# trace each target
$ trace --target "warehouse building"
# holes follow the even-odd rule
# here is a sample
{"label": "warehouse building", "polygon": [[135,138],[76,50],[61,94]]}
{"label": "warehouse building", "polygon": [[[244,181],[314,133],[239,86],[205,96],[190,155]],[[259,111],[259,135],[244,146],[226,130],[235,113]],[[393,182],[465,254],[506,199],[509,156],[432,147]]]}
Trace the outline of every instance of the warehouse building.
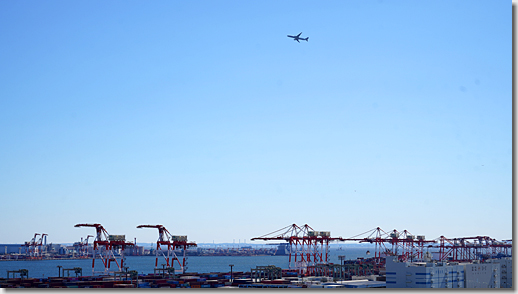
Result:
{"label": "warehouse building", "polygon": [[22,254],[26,252],[26,248],[24,244],[0,244],[0,255],[13,254]]}
{"label": "warehouse building", "polygon": [[394,258],[387,257],[386,264],[386,288],[464,288],[464,266],[455,263],[431,262],[399,262]]}
{"label": "warehouse building", "polygon": [[461,263],[465,268],[465,288],[500,288],[500,264],[491,262],[481,263],[477,261],[472,262],[474,263]]}
{"label": "warehouse building", "polygon": [[483,262],[476,260],[477,261],[463,263],[430,261],[424,262],[400,262],[395,258],[387,258],[386,263],[386,282],[387,288],[512,288],[512,258],[508,258],[492,259]]}
{"label": "warehouse building", "polygon": [[512,288],[512,257],[506,257],[502,258],[496,259],[491,259],[486,262],[496,263],[500,264],[500,288]]}

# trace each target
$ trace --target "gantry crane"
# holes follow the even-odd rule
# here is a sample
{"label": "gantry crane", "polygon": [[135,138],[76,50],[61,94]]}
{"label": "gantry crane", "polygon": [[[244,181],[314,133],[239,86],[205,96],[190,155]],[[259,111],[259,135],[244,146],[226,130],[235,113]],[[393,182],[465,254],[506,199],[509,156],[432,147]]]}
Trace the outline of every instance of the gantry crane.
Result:
{"label": "gantry crane", "polygon": [[37,245],[37,236],[41,235],[39,233],[35,233],[33,238],[28,242],[25,242],[24,246],[26,247],[25,249],[27,257],[30,259],[35,259],[36,257]]}
{"label": "gantry crane", "polygon": [[[196,243],[187,241],[187,236],[175,236],[170,233],[163,225],[140,225],[136,228],[156,228],[159,232],[159,236],[157,241],[156,254],[155,268],[156,270],[158,267],[159,254],[163,256],[165,260],[167,268],[175,267],[174,266],[175,259],[180,267],[179,272],[184,273],[187,267],[186,256],[186,249],[190,247],[195,247],[198,245]],[[174,250],[183,248],[183,258],[181,263]],[[162,249],[162,246],[168,246],[166,251]]]}
{"label": "gantry crane", "polygon": [[48,236],[48,234],[43,233],[36,244],[36,257],[40,259],[43,258],[44,252],[43,248],[46,246],[46,236]]}
{"label": "gantry crane", "polygon": [[424,256],[425,249],[429,247],[431,243],[436,243],[436,240],[425,240],[425,235],[419,235],[415,236],[406,230],[400,232],[395,229],[389,233],[386,232],[379,227],[349,238],[338,238],[339,241],[356,241],[360,243],[370,243],[375,245],[375,255],[374,259],[376,264],[380,267],[384,262],[383,257],[390,256],[397,256],[400,261],[422,260]]}
{"label": "gantry crane", "polygon": [[83,255],[86,257],[88,257],[88,242],[90,237],[94,237],[91,235],[87,235],[87,236],[84,242],[84,248]]}
{"label": "gantry crane", "polygon": [[[405,230],[401,232],[394,230],[388,233],[379,228],[374,229],[350,238],[339,238],[339,241],[357,241],[361,243],[368,243],[375,244],[375,264],[382,265],[384,260],[383,257],[390,256],[396,256],[399,261],[425,260],[425,251],[432,253],[431,258],[441,261],[452,261],[457,262],[478,259],[484,259],[510,255],[512,248],[512,240],[498,241],[487,236],[468,237],[456,238],[447,238],[443,236],[432,240],[426,240],[424,235],[418,235],[416,236]],[[365,237],[361,236],[368,235]]]}
{"label": "gantry crane", "polygon": [[[115,262],[118,269],[118,271],[122,271],[124,263],[124,251],[125,247],[135,246],[130,242],[126,242],[124,235],[109,235],[108,233],[101,224],[77,224],[73,227],[94,227],[96,230],[96,236],[94,240],[93,247],[92,274],[95,274],[95,261],[97,257],[103,262],[104,268],[104,274],[110,273],[111,261]],[[117,249],[121,249],[120,257],[118,259],[114,252]]]}
{"label": "gantry crane", "polygon": [[88,256],[88,241],[90,237],[94,237],[92,235],[88,235],[84,240],[82,236],[81,238],[81,241],[79,242],[74,243],[74,247],[75,246],[80,258],[87,258]]}
{"label": "gantry crane", "polygon": [[465,237],[457,238],[447,238],[443,236],[437,238],[439,245],[433,247],[439,249],[437,260],[446,261],[452,261],[456,262],[467,261],[478,259],[482,259],[494,258],[500,256],[510,256],[512,249],[512,240],[498,241],[488,236]]}
{"label": "gantry crane", "polygon": [[330,232],[326,231],[316,231],[308,225],[306,224],[302,227],[293,224],[260,237],[253,238],[250,240],[262,240],[266,241],[270,240],[283,241],[289,242],[287,248],[289,252],[289,268],[297,270],[301,274],[309,274],[308,270],[320,264],[328,264],[329,254],[329,242],[339,239],[330,237]]}
{"label": "gantry crane", "polygon": [[[43,249],[46,244],[46,236],[48,236],[48,234],[43,234],[35,233],[33,238],[28,242],[25,242],[24,246],[26,251],[27,258],[30,259],[42,259],[43,257]],[[45,240],[45,244],[44,243],[43,245],[43,240]],[[40,236],[39,240],[37,237]]]}

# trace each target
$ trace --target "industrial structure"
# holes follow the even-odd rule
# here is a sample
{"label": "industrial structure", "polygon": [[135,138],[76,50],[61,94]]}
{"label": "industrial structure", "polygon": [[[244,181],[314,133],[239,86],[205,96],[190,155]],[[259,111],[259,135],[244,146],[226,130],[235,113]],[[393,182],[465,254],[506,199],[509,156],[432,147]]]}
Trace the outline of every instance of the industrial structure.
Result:
{"label": "industrial structure", "polygon": [[302,227],[293,224],[260,237],[253,238],[250,240],[274,240],[279,241],[283,240],[289,243],[287,247],[289,258],[289,268],[297,270],[300,274],[311,274],[317,264],[327,264],[329,257],[329,242],[337,240],[339,238],[332,238],[329,231],[316,231],[308,225],[306,224]]}
{"label": "industrial structure", "polygon": [[405,230],[401,233],[396,230],[387,233],[380,228],[373,229],[361,234],[349,238],[335,237],[331,237],[329,231],[316,231],[306,224],[302,227],[293,224],[273,232],[259,237],[253,238],[250,240],[283,240],[288,242],[287,248],[289,253],[289,265],[290,269],[295,269],[301,273],[310,274],[322,271],[328,263],[329,251],[329,243],[335,241],[356,241],[362,243],[370,243],[375,245],[375,252],[374,261],[377,267],[383,266],[385,256],[397,256],[402,260],[407,260],[422,259],[428,244],[437,242],[434,240],[426,240],[423,235],[416,236]]}
{"label": "industrial structure", "polygon": [[[118,275],[120,281],[137,278],[136,283],[121,283],[126,287],[145,287],[147,282],[138,282],[140,276],[136,270],[129,271],[123,255],[155,255],[155,270],[153,275],[146,275],[147,279],[159,278],[153,285],[159,287],[181,285],[181,280],[190,280],[191,286],[209,287],[236,286],[250,288],[283,288],[290,287],[335,288],[381,287],[394,288],[512,288],[512,240],[499,241],[488,236],[447,238],[443,236],[428,241],[424,235],[415,235],[406,230],[385,231],[378,227],[350,238],[332,237],[330,231],[317,231],[308,225],[300,226],[293,224],[273,232],[250,240],[277,241],[278,249],[254,250],[251,245],[239,248],[199,248],[187,250],[198,245],[187,240],[187,236],[172,235],[163,225],[140,225],[136,227],[158,229],[158,237],[155,249],[136,251],[136,243],[126,242],[125,235],[110,235],[101,224],[78,224],[74,227],[92,227],[96,229],[95,237],[90,235],[71,246],[56,244],[47,245],[47,234],[36,233],[32,239],[24,244],[2,244],[2,259],[19,259],[86,258],[92,258],[92,275],[99,273],[103,276]],[[257,253],[287,254],[289,269],[282,269],[273,265],[264,266],[258,265],[243,277],[235,279],[232,268],[234,263],[230,264],[230,274],[224,274],[225,285],[215,280],[202,281],[198,277],[195,282],[191,275],[196,274],[187,272],[187,255],[198,255],[251,256]],[[350,242],[373,244],[367,246],[369,250],[361,257],[345,260],[345,255],[339,255],[340,264],[329,263],[331,258],[329,248],[330,242]],[[20,286],[26,288],[30,284],[23,281],[28,275],[26,268],[15,271],[8,271],[7,283],[0,282],[0,287]],[[48,284],[35,281],[32,285],[52,287],[59,285],[49,280]],[[105,270],[96,272],[95,259],[101,260]],[[22,281],[18,283],[9,277],[10,273],[19,273]],[[82,268],[62,269],[73,272],[82,276]],[[84,286],[98,286],[85,280]],[[88,244],[90,237],[94,237],[93,245]],[[374,252],[373,257],[366,257],[370,251]],[[70,286],[74,282],[66,281],[66,287]],[[216,277],[211,272],[207,278]],[[116,263],[111,271],[112,262]]]}
{"label": "industrial structure", "polygon": [[432,246],[439,249],[438,255],[439,255],[437,259],[443,261],[452,261],[459,262],[480,259],[487,259],[502,256],[508,256],[511,254],[512,246],[512,240],[498,241],[487,236],[467,237],[449,239],[443,236],[442,236],[437,239],[439,246]]}
{"label": "industrial structure", "polygon": [[476,260],[481,260],[499,257],[510,256],[512,248],[512,240],[498,241],[490,237],[485,236],[454,238],[449,239],[443,236],[432,240],[426,240],[424,235],[414,235],[406,230],[400,232],[395,229],[388,233],[379,228],[374,229],[350,238],[336,238],[340,241],[356,241],[360,243],[368,243],[375,244],[375,260],[378,265],[383,265],[386,256],[396,256],[399,261],[422,261],[425,257],[425,253],[431,253],[433,258],[438,261],[461,262]]}
{"label": "industrial structure", "polygon": [[89,253],[88,250],[89,246],[88,241],[90,237],[94,237],[91,235],[89,235],[83,240],[82,236],[80,242],[75,242],[73,245],[74,248],[77,253],[79,258],[87,258],[89,257]]}
{"label": "industrial structure", "polygon": [[[47,234],[43,234],[35,233],[34,236],[29,242],[25,242],[24,247],[25,245],[25,250],[28,257],[28,259],[42,259],[44,254],[43,253],[44,249],[46,245],[46,240]],[[40,236],[39,240],[37,237]]]}
{"label": "industrial structure", "polygon": [[[104,274],[110,273],[111,262],[114,261],[119,272],[122,271],[124,264],[124,249],[127,247],[134,246],[133,243],[125,241],[125,235],[109,235],[108,233],[101,224],[77,224],[73,227],[94,227],[96,230],[96,235],[93,244],[92,273],[95,274],[95,261],[98,257],[102,262],[104,266]],[[120,254],[115,254],[115,251],[120,251]]]}
{"label": "industrial structure", "polygon": [[415,235],[406,230],[400,232],[395,229],[387,233],[379,227],[349,238],[331,237],[329,231],[315,231],[307,224],[302,227],[293,224],[260,237],[253,238],[250,240],[272,240],[288,242],[287,247],[289,254],[289,268],[297,270],[301,274],[307,275],[316,274],[329,275],[333,270],[328,261],[329,242],[335,241],[340,242],[351,241],[374,244],[375,248],[374,258],[368,261],[372,266],[374,272],[379,272],[380,269],[385,267],[386,257],[396,257],[399,262],[423,261],[426,254],[431,254],[435,260],[453,262],[469,262],[473,260],[482,260],[501,257],[510,256],[512,248],[512,240],[498,241],[487,236],[468,237],[447,239],[443,236],[432,240],[426,240],[425,235]]}
{"label": "industrial structure", "polygon": [[434,261],[427,257],[425,261],[419,262],[400,261],[395,257],[388,257],[386,264],[386,284],[387,288],[512,288],[512,260],[508,258],[480,260],[475,260],[468,262],[456,262]]}
{"label": "industrial structure", "polygon": [[[177,236],[173,235],[162,225],[140,225],[136,228],[154,228],[158,229],[159,236],[157,242],[156,253],[155,270],[158,269],[158,265],[159,255],[162,255],[166,263],[165,266],[175,272],[174,266],[175,260],[181,268],[175,271],[184,274],[187,267],[186,254],[186,249],[191,247],[195,247],[198,245],[196,243],[187,241],[187,236]],[[183,254],[182,263],[174,251],[174,250],[178,249],[182,249]],[[167,249],[165,251],[162,246],[163,246]]]}
{"label": "industrial structure", "polygon": [[356,241],[360,243],[369,243],[375,245],[375,253],[374,260],[377,267],[383,267],[386,256],[397,256],[399,260],[403,261],[412,260],[422,260],[429,245],[437,242],[434,240],[426,240],[424,235],[415,235],[406,230],[400,232],[395,229],[388,233],[383,230],[379,227],[349,238],[339,238],[339,241]]}

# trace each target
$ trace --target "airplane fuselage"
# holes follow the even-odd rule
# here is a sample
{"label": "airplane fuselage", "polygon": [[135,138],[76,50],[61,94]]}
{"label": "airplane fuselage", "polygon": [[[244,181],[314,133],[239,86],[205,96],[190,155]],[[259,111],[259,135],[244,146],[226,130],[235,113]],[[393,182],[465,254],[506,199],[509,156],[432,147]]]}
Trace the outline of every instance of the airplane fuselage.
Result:
{"label": "airplane fuselage", "polygon": [[300,40],[308,41],[309,37],[303,38],[302,38],[299,36],[303,33],[299,33],[299,34],[295,36],[290,35],[286,35],[289,37],[294,39],[294,41],[296,41],[300,43],[299,39]]}

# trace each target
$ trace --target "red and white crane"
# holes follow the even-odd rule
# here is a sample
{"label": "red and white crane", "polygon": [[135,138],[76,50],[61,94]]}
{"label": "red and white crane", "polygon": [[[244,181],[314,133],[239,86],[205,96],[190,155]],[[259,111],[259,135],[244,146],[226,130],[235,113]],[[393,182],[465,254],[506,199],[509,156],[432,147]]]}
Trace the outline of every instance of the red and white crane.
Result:
{"label": "red and white crane", "polygon": [[[177,236],[173,235],[162,225],[140,225],[136,228],[154,228],[158,229],[159,234],[157,242],[156,253],[155,269],[158,268],[159,255],[161,255],[164,259],[168,268],[174,267],[174,261],[176,260],[180,268],[179,270],[174,270],[183,273],[185,273],[187,267],[186,254],[186,249],[190,247],[195,247],[198,245],[196,243],[187,241],[187,236]],[[183,256],[181,263],[175,252],[176,249],[183,249]],[[162,249],[163,245],[167,250]]]}
{"label": "red and white crane", "polygon": [[485,259],[494,258],[499,256],[510,256],[512,249],[512,240],[499,241],[487,236],[466,237],[456,238],[447,238],[442,236],[437,239],[439,244],[433,247],[439,250],[437,259],[443,261],[452,261],[457,262],[474,260],[479,259]]}
{"label": "red and white crane", "polygon": [[422,260],[423,259],[426,248],[431,247],[430,243],[436,243],[436,240],[425,240],[425,236],[421,235],[415,236],[405,229],[402,233],[395,229],[388,233],[378,227],[350,238],[339,238],[339,241],[356,241],[360,243],[370,243],[375,245],[375,263],[379,265],[384,263],[384,257],[389,256],[397,256],[400,261]]}
{"label": "red and white crane", "polygon": [[250,240],[262,240],[266,241],[270,240],[283,241],[289,242],[287,247],[289,254],[289,268],[297,270],[301,274],[308,274],[308,270],[309,270],[319,264],[328,264],[329,254],[329,242],[340,239],[330,237],[330,232],[326,231],[316,231],[307,224],[301,227],[297,226],[296,223],[260,237],[253,238]]}
{"label": "red and white crane", "polygon": [[[43,250],[46,245],[46,236],[48,236],[48,234],[43,233],[39,239],[36,244],[36,258],[40,258],[39,259],[43,258],[44,253]],[[43,243],[44,241],[45,239],[45,243]]]}
{"label": "red and white crane", "polygon": [[88,235],[84,240],[81,236],[81,241],[79,242],[74,243],[74,247],[75,246],[80,258],[87,258],[88,256],[88,241],[90,237],[94,237],[92,235]]}
{"label": "red and white crane", "polygon": [[430,258],[441,261],[451,261],[458,262],[492,258],[500,256],[510,256],[512,248],[512,240],[498,241],[487,236],[468,237],[456,238],[447,238],[443,236],[432,240],[426,240],[424,235],[419,235],[415,236],[406,230],[400,232],[394,229],[388,233],[379,228],[374,229],[350,238],[339,238],[340,241],[357,241],[361,243],[368,243],[375,244],[375,264],[382,265],[384,261],[383,257],[390,256],[396,256],[399,261],[425,260],[425,252],[431,253]]}
{"label": "red and white crane", "polygon": [[25,249],[27,257],[30,259],[35,259],[36,257],[37,245],[37,236],[41,235],[39,233],[35,233],[33,238],[28,242],[25,242],[24,246],[26,247]]}
{"label": "red and white crane", "polygon": [[[25,248],[26,254],[28,259],[42,259],[43,257],[44,246],[46,245],[46,236],[48,236],[48,234],[43,234],[35,233],[33,238],[28,242],[25,242],[24,247],[27,247]],[[45,240],[45,244],[43,244],[43,240]],[[41,236],[38,238],[36,237]]]}
{"label": "red and white crane", "polygon": [[[94,227],[96,230],[96,234],[93,245],[92,274],[95,274],[95,261],[98,257],[102,261],[104,268],[103,274],[109,274],[110,272],[111,262],[115,262],[118,271],[122,271],[124,264],[124,251],[125,247],[135,246],[130,242],[125,242],[125,235],[109,235],[108,233],[101,224],[77,224],[73,227]],[[114,253],[117,249],[121,249],[119,257]]]}

